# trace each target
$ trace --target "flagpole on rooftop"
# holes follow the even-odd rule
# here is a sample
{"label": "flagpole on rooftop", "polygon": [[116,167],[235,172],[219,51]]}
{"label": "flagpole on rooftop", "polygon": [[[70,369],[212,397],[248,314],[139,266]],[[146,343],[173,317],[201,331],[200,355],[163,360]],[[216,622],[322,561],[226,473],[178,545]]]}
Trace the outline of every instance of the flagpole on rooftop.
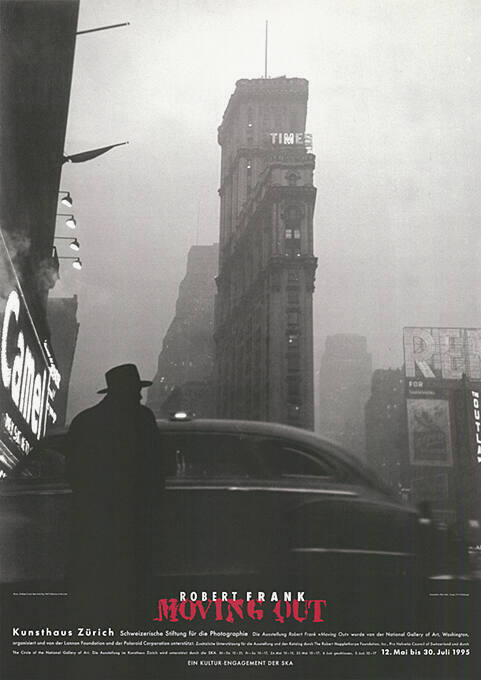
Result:
{"label": "flagpole on rooftop", "polygon": [[76,35],[80,35],[90,33],[121,27],[130,25],[130,22],[126,22],[122,23],[95,28],[91,29],[87,29],[79,31],[77,31]]}
{"label": "flagpole on rooftop", "polygon": [[267,80],[268,62],[268,20],[266,20],[265,25],[265,76],[264,76]]}

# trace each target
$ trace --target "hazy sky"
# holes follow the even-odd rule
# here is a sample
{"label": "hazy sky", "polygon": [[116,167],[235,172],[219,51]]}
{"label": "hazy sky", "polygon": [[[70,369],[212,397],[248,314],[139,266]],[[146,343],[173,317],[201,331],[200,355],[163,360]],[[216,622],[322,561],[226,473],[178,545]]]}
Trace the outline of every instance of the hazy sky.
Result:
{"label": "hazy sky", "polygon": [[[278,0],[274,2],[236,0],[80,0],[79,29],[130,21],[130,27],[78,36],[66,142],[67,154],[126,140],[131,143],[85,164],[64,166],[62,188],[72,192],[84,270],[78,273],[64,263],[54,296],[78,294],[80,331],[70,393],[70,414],[91,404],[109,366],[126,361],[136,361],[144,377],[153,377],[164,334],[172,318],[179,282],[184,277],[187,251],[196,242],[209,244],[218,240],[218,197],[220,148],[217,144],[217,127],[237,79],[263,76],[265,19],[269,19],[269,76],[304,76],[310,83],[307,130],[313,134],[316,172],[315,254],[319,257],[315,297],[315,352],[317,361],[326,335],[342,331],[366,334],[376,368],[402,364],[402,326],[480,326],[480,203],[481,169],[480,74],[481,13],[476,0]],[[60,222],[57,234],[72,235]]]}

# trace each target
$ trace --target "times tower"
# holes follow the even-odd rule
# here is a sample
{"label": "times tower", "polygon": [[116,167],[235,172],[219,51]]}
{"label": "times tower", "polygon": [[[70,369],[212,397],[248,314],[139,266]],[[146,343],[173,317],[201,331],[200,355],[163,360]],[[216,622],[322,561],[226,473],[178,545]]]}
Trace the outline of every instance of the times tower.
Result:
{"label": "times tower", "polygon": [[241,418],[279,422],[313,429],[313,346],[312,299],[317,261],[313,254],[313,220],[316,192],[313,182],[315,156],[309,152],[310,138],[305,132],[308,92],[308,83],[305,79],[280,77],[269,79],[239,80],[226,108],[218,133],[221,157],[219,269],[215,313],[215,363],[217,415],[224,418]]}

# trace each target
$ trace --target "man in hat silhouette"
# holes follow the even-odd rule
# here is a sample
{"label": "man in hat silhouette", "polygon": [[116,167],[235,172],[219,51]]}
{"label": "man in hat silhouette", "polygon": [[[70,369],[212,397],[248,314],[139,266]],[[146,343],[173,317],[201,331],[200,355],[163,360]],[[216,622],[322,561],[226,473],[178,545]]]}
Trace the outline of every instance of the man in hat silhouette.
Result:
{"label": "man in hat silhouette", "polygon": [[99,404],[82,412],[72,421],[67,438],[67,473],[73,492],[72,536],[69,573],[75,606],[89,616],[97,614],[104,620],[117,620],[133,613],[147,592],[151,567],[152,513],[162,495],[163,479],[159,435],[153,414],[149,409],[140,404],[142,388],[153,383],[141,379],[135,364],[124,364],[111,369],[105,374],[107,387],[98,391],[106,396]]}

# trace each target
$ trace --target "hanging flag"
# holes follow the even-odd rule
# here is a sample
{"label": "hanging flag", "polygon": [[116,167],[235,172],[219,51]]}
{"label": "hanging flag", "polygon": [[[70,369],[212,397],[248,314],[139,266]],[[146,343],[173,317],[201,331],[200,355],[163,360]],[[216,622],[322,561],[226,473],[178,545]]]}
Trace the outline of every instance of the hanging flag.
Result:
{"label": "hanging flag", "polygon": [[68,156],[63,156],[63,163],[67,162],[78,163],[85,162],[89,160],[93,159],[105,153],[118,146],[124,145],[130,143],[127,141],[125,142],[119,143],[108,146],[86,151]]}

